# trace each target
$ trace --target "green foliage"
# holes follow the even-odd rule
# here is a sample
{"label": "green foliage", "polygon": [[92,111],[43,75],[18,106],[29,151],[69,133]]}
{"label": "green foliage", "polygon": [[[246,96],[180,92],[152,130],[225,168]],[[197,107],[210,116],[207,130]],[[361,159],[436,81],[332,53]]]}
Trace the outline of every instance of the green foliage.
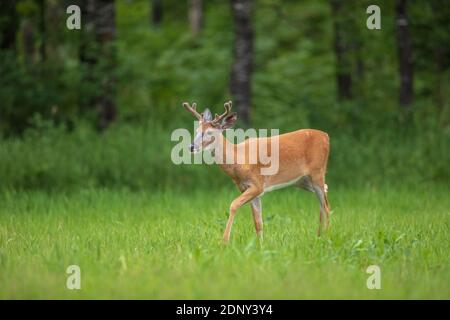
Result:
{"label": "green foliage", "polygon": [[83,97],[88,97],[92,89],[83,86],[83,69],[77,67],[77,63],[69,57],[63,66],[54,61],[48,61],[44,63],[25,66],[20,64],[10,52],[0,52],[0,95],[1,99],[0,118],[0,132],[7,135],[17,135],[32,126],[32,119],[37,115],[56,124],[63,123],[70,123],[77,119],[79,111],[78,107]]}
{"label": "green foliage", "polygon": [[[216,165],[173,164],[171,160],[171,150],[179,141],[171,141],[171,132],[175,127],[164,128],[158,123],[149,122],[145,125],[136,126],[124,124],[117,124],[100,135],[88,125],[80,123],[76,125],[76,129],[69,132],[63,126],[55,127],[49,122],[37,117],[32,124],[36,129],[28,129],[22,138],[0,140],[0,189],[31,189],[64,190],[82,187],[128,187],[134,189],[169,189],[186,190],[193,188],[205,189],[227,185],[232,189],[232,182],[219,169]],[[448,165],[450,158],[448,134],[442,136],[439,129],[423,127],[420,132],[410,131],[377,130],[372,129],[351,134],[345,128],[331,132],[331,153],[327,178],[330,186],[355,185],[379,186],[389,184],[418,184],[436,182],[448,183],[450,176]],[[186,126],[192,133],[192,122],[188,121]]]}
{"label": "green foliage", "polygon": [[[233,26],[228,3],[223,1],[205,2],[204,27],[200,36],[193,38],[187,27],[186,6],[174,1],[164,1],[164,20],[158,29],[150,25],[149,1],[116,1],[117,59],[113,77],[117,80],[115,96],[119,114],[117,122],[101,135],[93,130],[96,110],[84,108],[99,89],[90,79],[101,78],[102,60],[96,70],[79,62],[81,34],[64,28],[48,28],[48,60],[26,64],[22,53],[0,52],[0,131],[3,136],[0,147],[0,187],[26,189],[66,189],[83,186],[126,186],[134,189],[170,187],[179,188],[232,184],[215,167],[199,166],[175,166],[170,161],[170,150],[175,143],[170,141],[170,133],[174,128],[185,127],[192,132],[192,117],[181,108],[181,101],[197,101],[199,108],[210,107],[214,113],[221,111],[223,102],[231,98],[228,91],[229,73],[232,57]],[[431,52],[448,37],[439,6],[417,1],[410,4],[415,51],[417,93],[412,115],[401,115],[397,104],[398,76],[396,57],[394,16],[392,1],[382,1],[382,29],[374,31],[366,28],[366,2],[351,2],[346,10],[352,14],[346,18],[356,32],[351,34],[356,94],[352,101],[336,102],[335,61],[333,50],[333,30],[329,1],[280,1],[262,0],[255,3],[254,17],[255,39],[251,125],[256,128],[277,128],[284,132],[309,127],[325,130],[330,134],[332,147],[328,178],[334,184],[358,184],[421,183],[425,181],[449,181],[449,111],[447,94],[450,75],[446,61],[438,68],[430,57]],[[18,9],[24,19],[36,19],[37,10],[31,1],[20,1]],[[65,15],[55,15],[54,25],[63,26]],[[430,23],[436,17],[437,25]]]}

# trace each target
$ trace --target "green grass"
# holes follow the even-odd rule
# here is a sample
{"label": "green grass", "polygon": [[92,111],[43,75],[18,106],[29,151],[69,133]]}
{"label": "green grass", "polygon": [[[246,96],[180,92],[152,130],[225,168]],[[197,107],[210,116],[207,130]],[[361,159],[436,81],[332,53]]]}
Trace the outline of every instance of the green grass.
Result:
{"label": "green grass", "polygon": [[[449,242],[449,187],[436,185],[397,189],[393,187],[377,189],[330,189],[330,201],[333,209],[332,228],[326,236],[317,238],[318,208],[314,195],[295,189],[285,189],[268,194],[263,199],[263,214],[265,218],[265,238],[262,248],[256,242],[250,211],[247,205],[237,213],[230,246],[221,246],[220,241],[227,217],[226,211],[236,192],[229,190],[193,191],[188,194],[165,192],[153,193],[95,189],[65,193],[21,192],[3,191],[0,198],[0,298],[50,298],[77,299],[81,298],[210,299],[272,298],[276,299],[331,298],[408,298],[450,298]],[[81,290],[66,290],[66,267],[73,264],[81,267]],[[373,263],[381,267],[381,290],[368,290],[366,268]]]}

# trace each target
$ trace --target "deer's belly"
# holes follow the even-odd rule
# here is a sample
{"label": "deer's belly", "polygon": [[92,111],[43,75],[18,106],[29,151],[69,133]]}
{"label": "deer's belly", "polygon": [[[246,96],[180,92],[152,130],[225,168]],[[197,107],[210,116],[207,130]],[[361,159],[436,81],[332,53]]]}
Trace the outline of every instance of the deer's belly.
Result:
{"label": "deer's belly", "polygon": [[271,191],[279,189],[293,185],[299,182],[302,178],[303,177],[297,177],[293,179],[285,182],[273,183],[264,184],[264,192],[271,192]]}

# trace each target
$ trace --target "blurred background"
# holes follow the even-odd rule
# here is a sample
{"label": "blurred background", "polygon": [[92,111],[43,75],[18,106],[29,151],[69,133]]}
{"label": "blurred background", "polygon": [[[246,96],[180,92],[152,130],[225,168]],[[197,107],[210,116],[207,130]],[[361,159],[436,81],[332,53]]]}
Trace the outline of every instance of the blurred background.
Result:
{"label": "blurred background", "polygon": [[[135,190],[207,188],[233,185],[216,166],[174,165],[170,159],[171,149],[177,143],[170,140],[172,130],[182,127],[193,130],[193,117],[180,106],[183,101],[196,102],[201,110],[207,106],[217,113],[222,112],[224,101],[231,99],[239,117],[238,128],[279,128],[281,133],[302,128],[317,128],[329,133],[332,146],[328,174],[328,183],[331,187],[348,186],[414,185],[427,183],[450,185],[450,113],[449,109],[450,75],[450,6],[447,0],[378,0],[314,0],[292,1],[270,0],[119,0],[113,1],[1,0],[0,23],[0,189],[17,190],[39,189],[48,191],[95,187],[124,188]],[[370,30],[366,27],[367,7],[376,3],[381,9],[381,30]],[[81,7],[81,30],[69,30],[65,24],[70,15],[65,11],[71,3]]]}

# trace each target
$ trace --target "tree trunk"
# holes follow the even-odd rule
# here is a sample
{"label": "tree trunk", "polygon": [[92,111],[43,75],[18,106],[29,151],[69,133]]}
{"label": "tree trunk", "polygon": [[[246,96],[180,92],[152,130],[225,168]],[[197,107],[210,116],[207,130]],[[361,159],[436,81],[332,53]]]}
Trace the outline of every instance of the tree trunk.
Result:
{"label": "tree trunk", "polygon": [[[351,94],[353,91],[353,96],[357,96],[361,97],[364,96],[365,84],[365,69],[364,42],[364,31],[361,27],[361,22],[359,18],[352,15],[349,16],[350,20],[346,32],[352,35],[350,41],[353,53],[353,57],[352,58],[353,62],[352,75],[352,83]],[[360,4],[360,0],[352,0],[352,8],[353,12],[360,12],[365,9],[364,6]]]}
{"label": "tree trunk", "polygon": [[396,12],[396,29],[397,45],[400,81],[399,102],[400,106],[405,109],[409,109],[413,99],[413,72],[412,49],[411,39],[408,26],[407,11],[407,0],[396,0],[395,10]]}
{"label": "tree trunk", "polygon": [[351,74],[352,67],[350,49],[351,51],[351,44],[348,40],[349,35],[346,31],[346,22],[344,19],[346,13],[342,11],[342,4],[341,0],[330,0],[331,5],[334,34],[334,49],[336,61],[336,76],[338,95],[339,100],[348,100],[352,98],[352,72]]}
{"label": "tree trunk", "polygon": [[435,49],[436,72],[436,102],[441,114],[443,111],[446,99],[446,92],[444,82],[445,78],[444,76],[446,68],[445,67],[445,49],[440,46]]}
{"label": "tree trunk", "polygon": [[80,60],[86,67],[87,71],[86,80],[95,87],[96,94],[88,102],[91,108],[97,109],[97,126],[99,130],[104,130],[116,117],[115,92],[115,83],[114,72],[116,60],[116,54],[114,45],[115,33],[115,12],[114,1],[102,0],[83,0],[84,6],[82,16],[85,17],[84,24],[85,33],[80,48]]}
{"label": "tree trunk", "polygon": [[163,17],[163,11],[162,4],[162,0],[151,0],[151,22],[154,27],[159,27],[162,21]]}
{"label": "tree trunk", "polygon": [[234,32],[235,34],[233,51],[234,55],[234,61],[232,66],[230,84],[230,90],[234,100],[234,104],[241,120],[243,120],[244,124],[248,125],[250,121],[251,93],[251,79],[253,63],[253,30],[251,21],[252,5],[252,0],[231,0],[231,6],[234,23]]}
{"label": "tree trunk", "polygon": [[25,63],[28,69],[29,68],[35,63],[36,50],[35,49],[35,34],[33,22],[30,20],[26,20],[23,25],[22,35],[22,39],[24,58]]}
{"label": "tree trunk", "polygon": [[202,29],[203,19],[202,4],[202,0],[188,0],[189,10],[189,20],[191,31],[194,35],[198,35]]}
{"label": "tree trunk", "polygon": [[16,10],[16,0],[11,0],[9,1],[1,1],[0,6],[0,49],[5,50],[16,50],[16,36],[18,28],[18,16]]}
{"label": "tree trunk", "polygon": [[39,49],[41,61],[45,61],[46,59],[46,5],[45,0],[39,0],[39,25],[40,41],[40,45]]}

